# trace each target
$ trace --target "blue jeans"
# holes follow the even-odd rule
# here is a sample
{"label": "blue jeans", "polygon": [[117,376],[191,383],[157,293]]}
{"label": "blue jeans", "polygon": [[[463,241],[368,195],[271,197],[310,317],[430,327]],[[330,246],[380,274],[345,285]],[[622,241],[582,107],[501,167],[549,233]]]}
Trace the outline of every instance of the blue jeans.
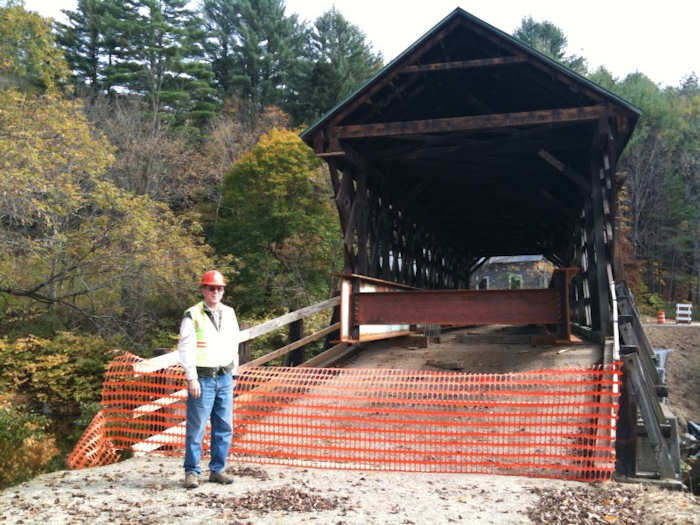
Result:
{"label": "blue jeans", "polygon": [[187,404],[187,418],[184,468],[186,472],[201,474],[200,459],[202,448],[202,440],[206,429],[207,419],[211,419],[210,458],[209,469],[213,472],[220,472],[224,469],[232,437],[233,403],[233,381],[231,373],[214,377],[199,378],[201,389],[201,395],[197,400],[188,395]]}

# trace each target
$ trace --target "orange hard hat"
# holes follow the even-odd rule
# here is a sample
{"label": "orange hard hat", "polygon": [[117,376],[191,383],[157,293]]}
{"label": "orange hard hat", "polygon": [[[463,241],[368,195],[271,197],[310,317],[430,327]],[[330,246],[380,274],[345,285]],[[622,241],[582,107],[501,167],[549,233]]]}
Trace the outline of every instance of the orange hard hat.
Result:
{"label": "orange hard hat", "polygon": [[210,285],[225,286],[226,284],[223,275],[219,271],[215,270],[210,270],[205,272],[202,276],[200,285],[204,286],[205,285]]}

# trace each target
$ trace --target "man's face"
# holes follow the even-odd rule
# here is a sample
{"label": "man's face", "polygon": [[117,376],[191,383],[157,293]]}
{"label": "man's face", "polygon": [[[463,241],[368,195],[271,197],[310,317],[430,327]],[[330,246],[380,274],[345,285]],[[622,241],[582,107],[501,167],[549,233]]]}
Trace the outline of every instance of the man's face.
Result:
{"label": "man's face", "polygon": [[209,285],[205,285],[201,287],[205,303],[211,308],[215,308],[220,302],[223,296],[224,288],[223,286]]}

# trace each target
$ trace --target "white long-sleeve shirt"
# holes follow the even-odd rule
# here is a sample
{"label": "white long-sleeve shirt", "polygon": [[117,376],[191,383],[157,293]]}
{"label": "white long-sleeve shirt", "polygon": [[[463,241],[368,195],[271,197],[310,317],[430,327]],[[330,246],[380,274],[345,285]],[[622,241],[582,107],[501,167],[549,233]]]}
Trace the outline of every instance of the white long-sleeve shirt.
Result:
{"label": "white long-sleeve shirt", "polygon": [[198,375],[196,369],[195,359],[196,347],[196,336],[194,322],[190,317],[186,316],[182,319],[180,327],[178,347],[178,351],[180,362],[184,369],[187,380],[191,380],[198,379]]}

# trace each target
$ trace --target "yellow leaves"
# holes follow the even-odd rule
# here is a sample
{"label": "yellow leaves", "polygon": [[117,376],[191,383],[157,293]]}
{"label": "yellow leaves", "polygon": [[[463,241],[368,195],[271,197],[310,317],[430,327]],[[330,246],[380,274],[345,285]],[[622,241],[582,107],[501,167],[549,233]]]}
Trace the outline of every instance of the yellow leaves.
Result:
{"label": "yellow leaves", "polygon": [[62,52],[55,44],[49,21],[34,13],[26,11],[22,5],[0,8],[0,77],[25,90],[36,91],[53,90],[70,76],[70,72]]}
{"label": "yellow leaves", "polygon": [[124,297],[145,294],[142,283],[149,282],[149,295],[157,295],[159,285],[187,276],[188,281],[203,268],[212,265],[197,226],[191,230],[164,205],[120,189],[106,177],[106,171],[114,160],[113,147],[104,139],[91,131],[79,104],[52,94],[33,98],[15,90],[0,91],[0,171],[0,206],[5,220],[0,226],[0,277],[8,276],[7,288],[30,289],[46,283],[38,292],[59,302],[67,297],[71,304],[90,313],[100,311],[106,319],[129,311],[130,306],[123,304]]}
{"label": "yellow leaves", "polygon": [[13,483],[25,480],[39,473],[59,452],[54,439],[44,432],[45,420],[29,412],[16,410],[8,406],[1,406],[0,411],[0,489]]}
{"label": "yellow leaves", "polygon": [[31,97],[13,90],[2,90],[0,94],[0,130],[0,150],[7,153],[0,157],[0,170],[5,175],[0,181],[0,207],[8,211],[12,221],[18,224],[36,224],[54,226],[84,206],[83,190],[90,179],[101,177],[113,161],[112,148],[104,139],[96,139],[91,136],[88,125],[78,103],[68,101],[54,95]]}

